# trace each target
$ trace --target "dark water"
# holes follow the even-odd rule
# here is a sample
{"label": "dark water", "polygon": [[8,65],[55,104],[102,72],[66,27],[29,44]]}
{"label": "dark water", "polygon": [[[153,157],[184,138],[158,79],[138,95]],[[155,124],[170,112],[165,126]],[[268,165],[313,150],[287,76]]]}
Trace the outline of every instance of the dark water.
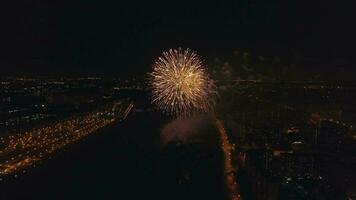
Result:
{"label": "dark water", "polygon": [[46,160],[35,168],[28,169],[26,173],[16,178],[8,177],[0,183],[0,199],[224,199],[221,182],[222,168],[221,153],[218,147],[207,143],[189,143],[178,145],[174,143],[164,147],[160,146],[160,130],[163,124],[169,120],[156,113],[148,113],[144,112],[131,114],[124,122],[119,123],[68,147],[55,155],[50,160]]}

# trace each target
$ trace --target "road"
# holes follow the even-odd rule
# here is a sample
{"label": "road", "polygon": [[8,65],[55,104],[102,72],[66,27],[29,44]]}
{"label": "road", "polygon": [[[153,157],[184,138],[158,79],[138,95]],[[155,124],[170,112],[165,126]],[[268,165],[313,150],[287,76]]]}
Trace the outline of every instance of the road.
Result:
{"label": "road", "polygon": [[227,188],[228,194],[231,200],[240,200],[241,198],[238,185],[236,181],[236,176],[235,178],[236,171],[232,163],[232,155],[231,151],[233,148],[228,139],[225,128],[224,128],[223,124],[220,120],[216,119],[216,125],[218,129],[220,136],[221,147],[224,155],[224,165],[225,183]]}

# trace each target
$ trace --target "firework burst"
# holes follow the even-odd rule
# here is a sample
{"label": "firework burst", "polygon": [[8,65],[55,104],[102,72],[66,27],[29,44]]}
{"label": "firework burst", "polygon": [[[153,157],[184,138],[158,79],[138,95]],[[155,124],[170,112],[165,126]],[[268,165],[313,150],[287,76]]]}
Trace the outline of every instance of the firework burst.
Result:
{"label": "firework burst", "polygon": [[216,92],[214,83],[210,78],[199,56],[194,52],[189,49],[182,50],[181,48],[171,50],[162,53],[164,54],[156,60],[153,66],[153,71],[149,75],[149,84],[152,89],[152,102],[157,105],[157,107],[167,114],[178,117],[190,115],[199,112],[208,112],[212,110],[215,103],[214,99]]}

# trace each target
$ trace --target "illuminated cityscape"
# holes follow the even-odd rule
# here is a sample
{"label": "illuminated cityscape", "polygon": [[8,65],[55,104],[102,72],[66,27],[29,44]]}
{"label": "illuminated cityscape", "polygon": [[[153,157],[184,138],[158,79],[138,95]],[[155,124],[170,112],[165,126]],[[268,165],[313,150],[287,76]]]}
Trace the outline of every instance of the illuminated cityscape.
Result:
{"label": "illuminated cityscape", "polygon": [[228,1],[104,1],[93,0],[29,1],[7,1],[1,6],[0,57],[0,200],[76,200],[80,199],[167,200],[356,200],[356,60],[354,49],[356,33],[353,28],[355,16],[354,6],[346,2],[310,1],[287,0],[283,1],[244,0]]}
{"label": "illuminated cityscape", "polygon": [[22,133],[16,133],[1,137],[0,139],[2,148],[0,152],[2,157],[2,160],[0,174],[5,175],[14,173],[36,163],[38,161],[66,146],[66,145],[74,142],[97,130],[114,122],[119,117],[125,119],[133,106],[131,102],[127,107],[127,108],[120,104],[123,102],[116,102],[111,105],[106,106],[91,113],[81,116],[75,116],[45,127]]}

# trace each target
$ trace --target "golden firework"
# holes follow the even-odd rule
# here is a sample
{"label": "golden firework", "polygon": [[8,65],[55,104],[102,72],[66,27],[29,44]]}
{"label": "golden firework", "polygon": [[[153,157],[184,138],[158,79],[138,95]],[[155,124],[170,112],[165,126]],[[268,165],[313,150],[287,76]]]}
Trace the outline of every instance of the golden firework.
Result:
{"label": "golden firework", "polygon": [[152,89],[152,102],[157,105],[157,107],[166,113],[177,117],[190,115],[199,111],[207,112],[212,110],[214,103],[214,97],[216,93],[214,84],[206,71],[202,61],[198,55],[189,49],[182,50],[181,47],[177,49],[171,49],[167,52],[163,52],[163,55],[156,60],[153,66],[153,71],[149,75],[149,84]]}

